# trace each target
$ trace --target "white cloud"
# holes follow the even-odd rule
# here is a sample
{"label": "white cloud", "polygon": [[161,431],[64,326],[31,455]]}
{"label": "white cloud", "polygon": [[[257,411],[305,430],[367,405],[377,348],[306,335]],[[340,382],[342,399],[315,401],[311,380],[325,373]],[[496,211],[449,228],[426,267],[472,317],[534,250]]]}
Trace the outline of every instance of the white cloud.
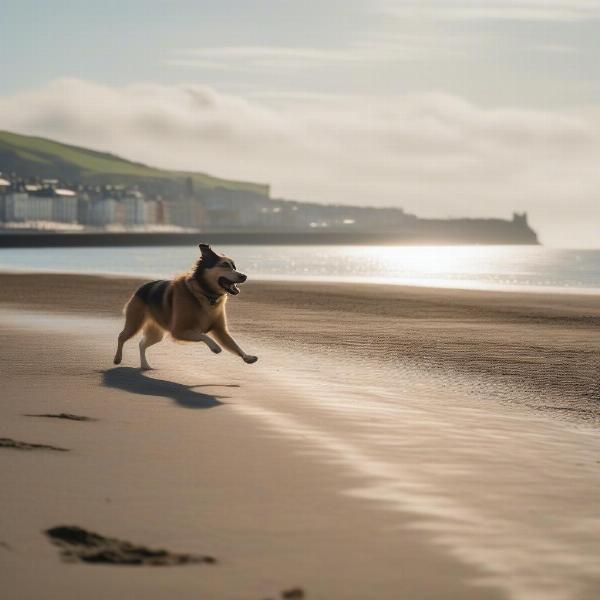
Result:
{"label": "white cloud", "polygon": [[578,244],[595,243],[600,219],[600,169],[600,110],[592,109],[577,114],[510,109],[484,109],[457,97],[444,94],[405,95],[385,99],[350,96],[280,97],[274,102],[227,95],[197,84],[168,86],[149,83],[112,87],[75,79],[62,79],[34,90],[0,98],[0,128],[51,137],[104,150],[163,167],[199,170],[222,176],[272,183],[274,195],[309,200],[378,205],[397,205],[422,215],[509,216],[513,209],[528,210],[546,242]]}
{"label": "white cloud", "polygon": [[354,66],[372,63],[401,62],[429,59],[434,57],[444,59],[464,56],[477,36],[462,36],[414,34],[398,33],[394,35],[388,35],[378,32],[377,36],[359,41],[345,47],[322,47],[318,48],[286,46],[225,46],[176,49],[161,61],[164,66],[245,71],[249,69],[311,69],[333,66]]}
{"label": "white cloud", "polygon": [[403,18],[422,17],[437,19],[457,19],[461,20],[478,19],[503,20],[545,21],[577,21],[600,18],[600,0],[403,0],[399,1],[387,0],[382,0],[381,5],[386,12]]}

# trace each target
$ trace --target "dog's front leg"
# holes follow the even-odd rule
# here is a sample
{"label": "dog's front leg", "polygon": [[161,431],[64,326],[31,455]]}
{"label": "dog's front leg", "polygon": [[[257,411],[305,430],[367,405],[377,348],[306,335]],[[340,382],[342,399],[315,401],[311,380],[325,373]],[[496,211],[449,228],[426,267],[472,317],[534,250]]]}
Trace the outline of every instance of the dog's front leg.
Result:
{"label": "dog's front leg", "polygon": [[181,341],[200,342],[204,342],[213,353],[220,353],[222,349],[210,336],[198,330],[186,330],[182,331],[174,331],[172,334],[174,338]]}
{"label": "dog's front leg", "polygon": [[242,349],[226,329],[216,328],[211,332],[224,347],[231,352],[241,357],[246,363],[251,364],[258,360],[257,356],[250,355],[243,351]]}

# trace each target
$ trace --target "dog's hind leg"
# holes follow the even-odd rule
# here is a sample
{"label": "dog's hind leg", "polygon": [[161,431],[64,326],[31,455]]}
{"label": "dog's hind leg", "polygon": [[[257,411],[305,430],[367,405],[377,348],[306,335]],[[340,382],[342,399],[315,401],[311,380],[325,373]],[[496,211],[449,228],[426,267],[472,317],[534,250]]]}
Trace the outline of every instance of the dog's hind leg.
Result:
{"label": "dog's hind leg", "polygon": [[133,295],[125,309],[125,324],[123,329],[118,336],[118,341],[117,350],[114,359],[114,364],[120,364],[122,359],[122,352],[124,343],[138,332],[144,323],[146,316],[146,307],[142,300]]}
{"label": "dog's hind leg", "polygon": [[141,367],[144,370],[152,369],[147,361],[145,351],[149,347],[160,342],[164,336],[164,331],[154,323],[147,323],[143,331],[143,336],[139,344]]}

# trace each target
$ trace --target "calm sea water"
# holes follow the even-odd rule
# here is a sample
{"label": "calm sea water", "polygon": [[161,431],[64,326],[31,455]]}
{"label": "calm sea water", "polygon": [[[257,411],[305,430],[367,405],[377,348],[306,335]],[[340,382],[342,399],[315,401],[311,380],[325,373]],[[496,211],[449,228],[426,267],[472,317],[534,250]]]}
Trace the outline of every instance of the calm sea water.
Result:
{"label": "calm sea water", "polygon": [[[333,281],[419,285],[423,286],[538,291],[574,291],[600,294],[600,250],[571,250],[536,247],[455,246],[449,247],[306,246],[229,246],[216,249],[235,258],[239,269],[254,279]],[[176,247],[102,248],[0,249],[0,269],[113,274],[127,274],[148,277],[167,277],[184,270],[197,258],[196,248]]]}

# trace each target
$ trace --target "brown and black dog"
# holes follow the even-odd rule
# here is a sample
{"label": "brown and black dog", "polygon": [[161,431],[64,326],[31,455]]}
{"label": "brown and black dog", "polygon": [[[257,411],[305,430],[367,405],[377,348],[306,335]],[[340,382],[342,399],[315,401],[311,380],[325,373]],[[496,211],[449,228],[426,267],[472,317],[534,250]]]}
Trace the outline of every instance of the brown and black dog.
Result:
{"label": "brown and black dog", "polygon": [[218,353],[222,350],[218,343],[239,356],[247,363],[254,363],[258,358],[244,352],[228,332],[225,309],[227,295],[236,295],[240,292],[237,284],[246,282],[247,276],[237,271],[232,259],[215,253],[207,244],[200,244],[201,256],[191,271],[172,280],[157,280],[142,285],[129,300],[125,307],[125,325],[118,337],[118,345],[114,360],[114,364],[121,364],[123,344],[143,328],[143,337],[139,344],[141,369],[150,369],[145,353],[147,348],[161,341],[167,331],[176,340],[206,343],[212,352]]}

